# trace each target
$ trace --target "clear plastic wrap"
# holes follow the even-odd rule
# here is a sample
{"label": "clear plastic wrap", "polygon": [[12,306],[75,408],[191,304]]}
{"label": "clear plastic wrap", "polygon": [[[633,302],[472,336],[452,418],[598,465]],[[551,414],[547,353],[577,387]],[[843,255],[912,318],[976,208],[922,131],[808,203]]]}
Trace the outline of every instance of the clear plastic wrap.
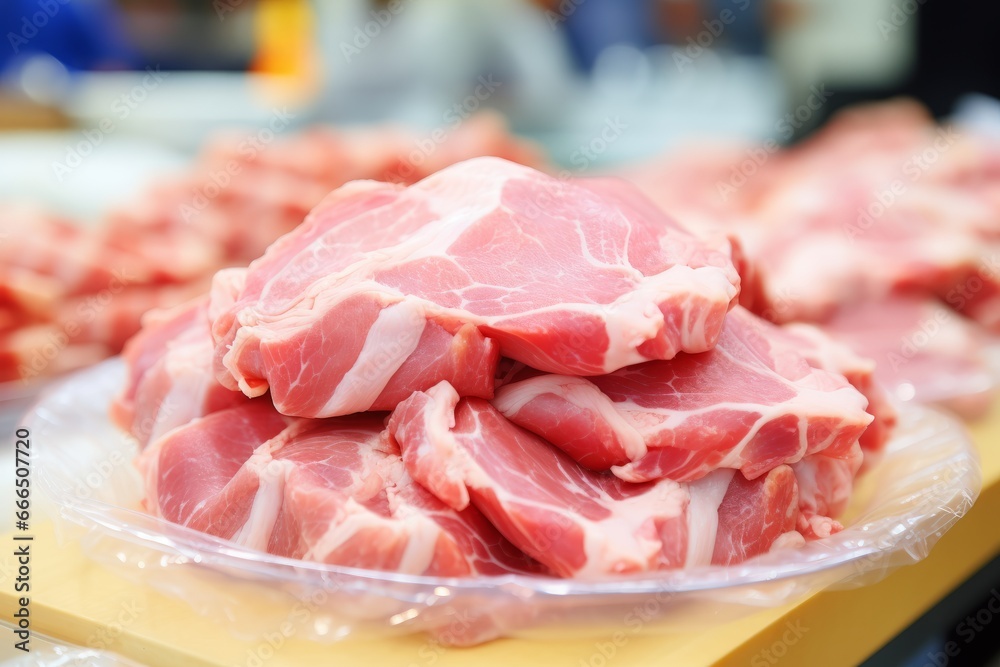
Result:
{"label": "clear plastic wrap", "polygon": [[787,603],[821,587],[861,585],[878,579],[892,568],[922,560],[940,536],[965,514],[977,496],[981,482],[976,452],[958,422],[927,408],[906,408],[898,435],[890,442],[883,458],[862,478],[843,532],[798,548],[776,550],[738,566],[701,568],[587,581],[513,575],[467,579],[450,579],[403,575],[311,563],[266,555],[150,516],[140,511],[141,481],[131,463],[137,445],[108,422],[107,407],[125,375],[121,361],[112,360],[80,373],[50,391],[26,418],[25,425],[32,430],[37,484],[53,502],[58,527],[66,538],[80,540],[86,553],[120,574],[189,601],[195,612],[226,621],[237,636],[252,638],[277,631],[322,641],[376,634],[427,632],[443,644],[472,644],[500,636],[567,635],[641,621],[644,630],[677,631],[725,621],[756,608]]}
{"label": "clear plastic wrap", "polygon": [[26,411],[35,401],[46,385],[44,381],[25,382],[18,380],[0,382],[0,428],[5,432],[10,432],[19,421]]}
{"label": "clear plastic wrap", "polygon": [[33,633],[31,639],[31,649],[29,653],[1,662],[0,667],[142,667],[142,665],[107,651],[70,645],[51,638]]}

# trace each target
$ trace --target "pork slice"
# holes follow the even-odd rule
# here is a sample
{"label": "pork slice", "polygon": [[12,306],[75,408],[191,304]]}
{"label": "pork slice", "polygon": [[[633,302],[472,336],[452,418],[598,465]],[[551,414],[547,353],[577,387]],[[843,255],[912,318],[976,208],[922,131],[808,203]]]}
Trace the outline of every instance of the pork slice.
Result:
{"label": "pork slice", "polygon": [[796,323],[771,329],[776,344],[784,343],[807,361],[812,367],[841,375],[859,392],[867,399],[867,411],[873,419],[859,439],[860,448],[870,457],[881,451],[892,435],[898,419],[898,414],[885,388],[876,378],[877,365],[874,359],[857,354],[854,349],[836,340],[816,326]]}
{"label": "pork slice", "polygon": [[229,537],[242,528],[249,515],[257,485],[250,480],[234,478],[259,445],[280,433],[292,420],[274,412],[268,401],[247,401],[241,405],[194,419],[158,438],[140,453],[135,462],[145,482],[144,506],[149,513],[212,535]]}
{"label": "pork slice", "polygon": [[728,315],[717,347],[713,351],[628,367],[607,375],[588,378],[543,374],[500,386],[493,404],[511,421],[549,440],[587,468],[611,471],[631,483],[666,478],[678,481],[697,480],[720,468],[737,469],[752,479],[776,467],[824,450],[831,456],[847,455],[873,418],[865,412],[867,400],[841,376],[812,366],[791,346],[781,342],[773,327],[738,306]]}
{"label": "pork slice", "polygon": [[54,320],[71,334],[75,343],[102,343],[116,353],[121,350],[127,341],[140,330],[143,315],[153,309],[168,309],[185,303],[204,294],[207,285],[206,281],[195,281],[185,284],[142,284],[119,286],[114,289],[67,299],[57,306],[53,314]]}
{"label": "pork slice", "polygon": [[115,249],[104,244],[101,235],[84,227],[29,206],[5,204],[0,207],[0,264],[5,270],[18,269],[51,278],[58,283],[63,294],[71,296],[93,293],[119,285],[124,281],[142,281],[149,277],[135,253]]}
{"label": "pork slice", "polygon": [[[783,181],[755,214],[754,225],[765,230],[754,237],[751,255],[766,276],[761,307],[782,322],[795,321],[824,322],[834,316],[839,308],[860,300],[879,300],[900,292],[936,295],[957,310],[993,330],[1000,326],[997,305],[1000,301],[1000,273],[996,269],[1000,249],[995,232],[996,210],[971,191],[930,182],[908,183],[890,201],[885,199],[888,183],[905,183],[890,172],[870,174],[852,172],[832,175],[826,170]],[[904,154],[896,165],[905,164],[909,156]]]}
{"label": "pork slice", "polygon": [[0,265],[0,307],[18,316],[18,325],[26,325],[34,321],[50,320],[55,303],[65,297],[65,288],[55,278],[40,274],[34,271],[13,266]]}
{"label": "pork slice", "polygon": [[562,181],[499,159],[481,158],[454,165],[406,189],[386,184],[353,183],[337,191],[312,212],[306,224],[279,240],[238,281],[226,276],[215,283],[212,310],[220,381],[256,397],[269,389],[279,411],[300,416],[319,417],[392,407],[401,390],[422,390],[446,379],[464,395],[491,398],[498,352],[546,371],[597,375],[649,359],[671,358],[680,351],[699,352],[714,347],[725,315],[738,294],[739,277],[727,256],[700,243],[621,182],[618,196]]}
{"label": "pork slice", "polygon": [[127,369],[126,384],[111,406],[111,416],[117,425],[132,434],[143,447],[163,434],[198,417],[248,401],[243,394],[227,389],[218,383],[212,371],[213,346],[207,313],[207,299],[201,298],[173,309],[153,312],[147,318],[143,331],[129,342],[123,354]]}
{"label": "pork slice", "polygon": [[[789,545],[798,544],[808,536],[796,531],[804,525],[800,512],[799,477],[788,465],[782,465],[753,480],[749,480],[738,472],[734,474],[717,511],[717,528],[711,564],[720,565],[737,564],[756,556],[766,553],[784,543]],[[691,484],[692,488],[702,485],[704,481]]]}
{"label": "pork slice", "polygon": [[874,378],[899,400],[941,404],[969,418],[981,415],[988,409],[998,388],[986,351],[990,336],[977,323],[957,314],[935,299],[919,295],[894,295],[884,299],[859,302],[843,306],[832,319],[823,325],[824,331],[859,353],[876,361]]}
{"label": "pork slice", "polygon": [[105,359],[111,352],[106,346],[98,344],[77,344],[71,341],[65,330],[53,324],[30,324],[0,334],[0,382],[20,380],[26,382],[83,368]]}
{"label": "pork slice", "polygon": [[807,539],[826,538],[844,528],[837,519],[845,511],[854,487],[854,480],[863,464],[873,465],[894,431],[898,415],[887,393],[875,379],[875,361],[859,356],[846,346],[839,343],[812,325],[792,324],[781,327],[760,324],[767,332],[775,348],[785,347],[790,354],[801,356],[812,367],[843,376],[867,401],[867,411],[872,420],[859,439],[846,449],[824,450],[807,455],[789,466],[797,481],[799,514],[796,530]]}
{"label": "pork slice", "polygon": [[427,392],[414,393],[393,412],[388,428],[399,443],[409,473],[454,510],[477,507],[512,543],[563,577],[587,577],[737,561],[769,550],[779,537],[793,532],[798,519],[796,480],[786,466],[752,481],[731,470],[719,470],[691,485],[667,480],[638,484],[626,482],[608,473],[587,470],[541,438],[511,423],[483,399],[461,397],[443,382]]}
{"label": "pork slice", "polygon": [[825,538],[843,529],[843,525],[837,519],[846,509],[853,491],[855,478],[866,458],[860,444],[856,444],[846,456],[832,457],[823,452],[806,457],[790,466],[797,481],[799,511],[796,527],[797,531],[807,539]]}
{"label": "pork slice", "polygon": [[[213,285],[212,304],[215,339],[233,343],[216,347],[216,370],[221,383],[255,397],[270,389],[273,402],[283,413],[306,416],[323,416],[392,408],[416,386],[429,386],[447,377],[469,394],[491,396],[492,384],[482,370],[494,367],[498,354],[496,345],[472,326],[452,321],[428,320],[423,308],[411,300],[385,299],[362,289],[350,295],[322,294],[312,302],[303,321],[284,318],[285,338],[264,341],[248,336],[246,303],[257,300],[279,313],[302,297],[307,288],[327,273],[347,268],[386,243],[387,238],[406,239],[418,225],[416,216],[403,215],[380,226],[376,213],[397,197],[401,187],[384,183],[356,182],[332,193],[296,232],[280,239],[247,270],[234,269],[218,273]],[[266,369],[270,382],[263,377],[241,376],[238,381],[226,368],[234,364]],[[312,351],[302,356],[300,349]]]}
{"label": "pork slice", "polygon": [[439,576],[489,575],[541,572],[541,567],[504,539],[473,507],[459,513],[447,507],[408,477],[397,447],[384,430],[382,415],[368,414],[329,420],[304,420],[279,415],[268,400],[255,400],[193,421],[162,436],[140,455],[139,465],[147,481],[147,510],[170,521],[276,555],[354,567]]}

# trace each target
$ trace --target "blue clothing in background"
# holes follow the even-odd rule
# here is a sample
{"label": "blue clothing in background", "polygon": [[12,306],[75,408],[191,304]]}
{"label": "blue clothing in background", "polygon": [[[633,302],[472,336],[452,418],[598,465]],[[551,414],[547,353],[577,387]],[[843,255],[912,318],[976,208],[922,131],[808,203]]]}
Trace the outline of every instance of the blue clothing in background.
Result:
{"label": "blue clothing in background", "polygon": [[726,27],[723,36],[723,43],[728,47],[736,52],[748,55],[764,55],[766,50],[766,43],[765,0],[711,0],[707,3],[707,10],[709,18],[718,18],[724,11],[729,10],[734,16],[733,22]]}
{"label": "blue clothing in background", "polygon": [[655,44],[659,41],[653,18],[656,10],[656,0],[564,0],[554,12],[547,13],[550,21],[564,30],[575,61],[586,72],[592,69],[600,53],[608,47],[618,44],[627,44],[641,49]]}
{"label": "blue clothing in background", "polygon": [[122,35],[115,6],[108,0],[0,0],[0,74],[39,53],[50,54],[70,70],[126,69],[133,65],[134,58]]}

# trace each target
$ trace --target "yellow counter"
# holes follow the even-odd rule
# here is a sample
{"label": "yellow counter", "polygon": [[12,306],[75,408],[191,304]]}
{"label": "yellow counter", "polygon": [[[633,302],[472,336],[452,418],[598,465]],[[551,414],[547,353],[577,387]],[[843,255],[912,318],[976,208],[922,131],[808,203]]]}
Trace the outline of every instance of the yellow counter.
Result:
{"label": "yellow counter", "polygon": [[[345,641],[331,646],[290,639],[272,654],[265,649],[262,662],[252,656],[261,643],[237,640],[220,624],[195,614],[186,603],[126,581],[86,559],[75,545],[59,547],[50,524],[38,526],[32,548],[32,630],[76,644],[106,647],[152,667],[238,666],[305,667],[334,664],[338,667],[490,665],[603,666],[748,664],[754,667],[777,663],[792,665],[855,665],[873,653],[1000,552],[1000,410],[994,410],[990,418],[970,426],[982,457],[984,484],[981,497],[966,517],[941,538],[926,561],[897,570],[877,584],[854,590],[817,593],[788,606],[765,610],[711,630],[680,636],[629,635],[621,646],[607,643],[611,636],[571,641],[498,640],[472,649],[440,649],[420,637],[374,641]],[[16,604],[13,589],[15,568],[8,548],[0,559],[0,612],[9,623]],[[0,657],[11,654],[12,634],[0,644]],[[11,536],[3,536],[0,544],[12,545]]]}

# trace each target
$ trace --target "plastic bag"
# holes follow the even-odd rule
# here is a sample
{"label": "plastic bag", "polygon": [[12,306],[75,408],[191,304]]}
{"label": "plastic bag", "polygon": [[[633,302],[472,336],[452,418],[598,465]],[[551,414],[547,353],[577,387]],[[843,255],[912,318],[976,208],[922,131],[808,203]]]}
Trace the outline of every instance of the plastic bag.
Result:
{"label": "plastic bag", "polygon": [[969,510],[981,485],[977,455],[961,426],[945,415],[923,408],[906,409],[898,435],[889,443],[884,456],[861,480],[845,531],[796,549],[776,550],[738,566],[701,568],[585,581],[515,575],[459,579],[404,575],[299,561],[252,551],[140,512],[141,481],[131,462],[137,450],[134,441],[111,425],[106,415],[111,398],[123,381],[124,369],[120,360],[111,360],[74,376],[48,393],[24,421],[32,433],[37,483],[55,505],[58,525],[69,538],[81,540],[84,552],[123,575],[188,601],[197,613],[226,620],[236,636],[251,638],[274,632],[322,641],[375,634],[429,632],[441,644],[468,645],[507,635],[564,635],[640,621],[644,630],[678,631],[720,623],[761,607],[785,604],[812,591],[832,585],[858,585],[876,580],[893,568],[924,559],[937,539]]}

